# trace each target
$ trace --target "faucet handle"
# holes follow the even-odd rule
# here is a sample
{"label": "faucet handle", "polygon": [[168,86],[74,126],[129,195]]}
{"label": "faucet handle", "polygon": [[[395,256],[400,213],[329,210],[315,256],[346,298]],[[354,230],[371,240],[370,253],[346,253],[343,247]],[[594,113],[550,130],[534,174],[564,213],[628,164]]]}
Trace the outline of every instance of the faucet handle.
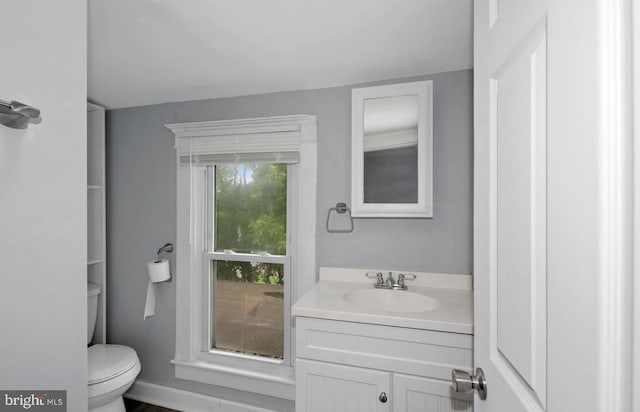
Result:
{"label": "faucet handle", "polygon": [[380,272],[366,272],[365,275],[368,278],[376,278],[376,282],[375,285],[382,285],[384,282],[383,278],[383,274]]}
{"label": "faucet handle", "polygon": [[407,274],[402,274],[402,273],[398,275],[398,284],[402,289],[406,288],[405,284],[405,280],[414,280],[416,279],[416,275],[411,273]]}

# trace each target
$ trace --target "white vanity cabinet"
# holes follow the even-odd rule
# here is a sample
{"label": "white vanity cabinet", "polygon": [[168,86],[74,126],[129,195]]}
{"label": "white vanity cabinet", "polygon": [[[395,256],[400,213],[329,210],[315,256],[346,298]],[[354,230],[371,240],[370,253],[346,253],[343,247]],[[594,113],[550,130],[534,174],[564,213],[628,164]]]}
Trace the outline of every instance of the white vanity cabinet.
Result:
{"label": "white vanity cabinet", "polygon": [[297,316],[296,321],[296,412],[406,412],[456,412],[473,410],[473,394],[457,394],[452,391],[450,377],[452,368],[472,371],[472,335],[428,330],[305,317]]}

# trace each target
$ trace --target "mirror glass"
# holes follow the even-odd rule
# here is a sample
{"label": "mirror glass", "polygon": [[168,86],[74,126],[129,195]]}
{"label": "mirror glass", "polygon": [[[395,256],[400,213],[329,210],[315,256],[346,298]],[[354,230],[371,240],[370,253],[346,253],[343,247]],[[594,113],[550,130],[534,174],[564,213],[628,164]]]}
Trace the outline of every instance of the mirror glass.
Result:
{"label": "mirror glass", "polygon": [[369,99],[365,99],[363,103],[363,119],[364,203],[418,203],[418,95],[407,95]]}
{"label": "mirror glass", "polygon": [[352,217],[432,217],[432,81],[408,83],[352,89]]}

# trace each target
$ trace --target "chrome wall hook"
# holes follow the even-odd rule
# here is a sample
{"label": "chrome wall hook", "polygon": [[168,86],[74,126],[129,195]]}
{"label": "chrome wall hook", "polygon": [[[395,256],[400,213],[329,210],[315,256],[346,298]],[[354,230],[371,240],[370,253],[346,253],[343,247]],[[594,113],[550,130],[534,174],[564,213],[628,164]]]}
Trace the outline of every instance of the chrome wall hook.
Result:
{"label": "chrome wall hook", "polygon": [[7,101],[0,100],[0,123],[8,127],[16,129],[25,129],[30,123],[37,124],[41,122],[40,110],[36,108],[17,101],[5,102]]}
{"label": "chrome wall hook", "polygon": [[[344,202],[338,202],[335,207],[331,207],[328,212],[326,223],[326,228],[327,232],[332,233],[351,233],[354,228],[353,220],[350,209]],[[347,212],[350,224],[350,228],[346,229],[331,229],[329,225],[330,221],[331,215],[334,210],[338,214],[346,214]]]}

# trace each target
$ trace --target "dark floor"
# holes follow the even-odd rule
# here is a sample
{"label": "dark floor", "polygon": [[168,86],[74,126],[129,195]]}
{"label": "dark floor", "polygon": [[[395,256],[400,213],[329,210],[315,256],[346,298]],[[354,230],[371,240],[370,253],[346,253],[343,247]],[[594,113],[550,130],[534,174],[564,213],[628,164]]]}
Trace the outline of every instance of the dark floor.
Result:
{"label": "dark floor", "polygon": [[125,407],[127,412],[181,412],[175,410],[153,405],[148,404],[130,399],[124,398]]}

